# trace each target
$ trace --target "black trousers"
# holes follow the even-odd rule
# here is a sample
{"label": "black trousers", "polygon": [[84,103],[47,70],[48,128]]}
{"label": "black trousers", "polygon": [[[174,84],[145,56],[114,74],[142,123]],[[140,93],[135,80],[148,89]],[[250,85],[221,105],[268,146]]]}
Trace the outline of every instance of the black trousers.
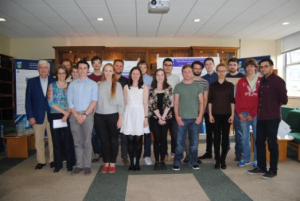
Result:
{"label": "black trousers", "polygon": [[[213,115],[215,122],[216,123],[212,124],[214,129],[214,148],[216,162],[217,161],[225,162],[228,150],[229,138],[230,124],[228,121],[230,117],[230,114],[218,115],[220,114],[213,114]],[[220,153],[220,145],[222,145],[221,155]]]}
{"label": "black trousers", "polygon": [[214,131],[214,125],[210,123],[209,119],[209,115],[208,113],[204,113],[205,124],[206,130],[206,153],[212,155],[212,147],[214,139],[213,133]]}
{"label": "black trousers", "polygon": [[277,174],[278,164],[279,152],[277,140],[278,129],[280,121],[280,119],[272,119],[268,120],[258,120],[257,123],[257,135],[256,139],[257,157],[258,166],[261,170],[266,171],[267,171],[266,158],[266,140],[268,141],[268,145],[270,154],[270,170],[276,172]]}
{"label": "black trousers", "polygon": [[67,168],[72,168],[74,164],[74,144],[72,134],[70,128],[70,124],[68,119],[67,121],[68,127],[54,129],[53,126],[53,120],[60,119],[62,119],[64,115],[60,113],[51,113],[49,116],[50,122],[49,120],[51,131],[53,144],[54,160],[54,166],[59,169],[63,167],[63,163],[62,163],[64,159],[65,158],[67,162]]}
{"label": "black trousers", "polygon": [[95,113],[94,120],[94,126],[96,130],[96,132],[100,140],[101,147],[101,151],[103,158],[103,162],[106,163],[116,163],[116,159],[118,154],[118,148],[119,144],[118,139],[119,133],[119,129],[117,129],[117,122],[119,117],[119,113],[109,114],[101,114]]}
{"label": "black trousers", "polygon": [[[131,166],[132,165],[138,165],[139,165],[139,161],[141,156],[142,148],[142,139],[143,135],[139,136],[135,135],[127,135],[128,148],[128,152],[130,159]],[[134,157],[136,158],[135,163],[135,164],[134,163]]]}
{"label": "black trousers", "polygon": [[166,151],[167,143],[167,134],[168,128],[167,124],[163,125],[161,125],[158,123],[158,119],[152,118],[150,118],[151,125],[154,138],[154,149],[155,161],[158,162],[160,161],[163,162],[166,154],[165,149]]}
{"label": "black trousers", "polygon": [[[177,143],[177,125],[178,127],[175,116],[174,109],[175,108],[171,107],[172,114],[172,118],[167,120],[167,126],[170,132],[171,138],[171,153],[175,154],[176,147]],[[166,150],[165,153],[168,154],[168,146],[166,146]]]}

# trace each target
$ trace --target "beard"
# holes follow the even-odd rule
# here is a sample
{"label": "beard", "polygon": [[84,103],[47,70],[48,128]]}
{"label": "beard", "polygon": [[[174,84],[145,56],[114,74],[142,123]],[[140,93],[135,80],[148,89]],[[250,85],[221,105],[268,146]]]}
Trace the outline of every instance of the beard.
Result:
{"label": "beard", "polygon": [[200,76],[202,74],[200,73],[196,74],[195,72],[194,75],[195,76]]}

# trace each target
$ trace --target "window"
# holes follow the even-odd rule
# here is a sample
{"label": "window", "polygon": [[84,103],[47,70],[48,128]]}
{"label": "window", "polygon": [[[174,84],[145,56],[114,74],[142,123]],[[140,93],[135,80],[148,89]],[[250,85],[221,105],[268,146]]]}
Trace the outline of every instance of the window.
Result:
{"label": "window", "polygon": [[300,97],[300,49],[299,49],[285,54],[286,58],[286,84],[288,92],[288,96],[291,97]]}

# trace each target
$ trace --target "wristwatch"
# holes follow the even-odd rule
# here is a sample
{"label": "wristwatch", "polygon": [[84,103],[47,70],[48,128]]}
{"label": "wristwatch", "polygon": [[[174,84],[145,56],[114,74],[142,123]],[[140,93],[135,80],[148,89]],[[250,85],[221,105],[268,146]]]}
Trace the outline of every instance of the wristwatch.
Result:
{"label": "wristwatch", "polygon": [[83,115],[87,116],[86,112],[84,112]]}

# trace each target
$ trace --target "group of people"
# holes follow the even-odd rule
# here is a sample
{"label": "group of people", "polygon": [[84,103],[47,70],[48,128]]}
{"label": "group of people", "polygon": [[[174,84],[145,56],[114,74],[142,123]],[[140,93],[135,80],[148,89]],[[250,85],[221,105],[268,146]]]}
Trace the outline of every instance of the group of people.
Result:
{"label": "group of people", "polygon": [[[124,164],[129,166],[129,171],[140,171],[140,161],[144,140],[144,160],[147,165],[151,165],[151,131],[153,135],[154,141],[153,147],[155,161],[153,170],[167,170],[165,161],[170,154],[170,160],[174,161],[172,169],[176,171],[180,170],[182,162],[190,164],[194,170],[200,169],[201,159],[213,158],[212,146],[214,149],[215,169],[226,169],[226,157],[230,147],[229,135],[230,125],[234,122],[235,134],[235,153],[238,166],[242,167],[250,164],[250,124],[252,129],[254,144],[253,170],[248,170],[249,174],[263,173],[264,178],[271,178],[277,175],[278,152],[277,137],[278,126],[281,118],[280,106],[287,103],[287,95],[284,81],[273,73],[273,63],[271,59],[263,60],[258,64],[254,59],[247,59],[244,66],[247,76],[238,72],[238,59],[230,58],[227,64],[220,63],[215,67],[213,58],[206,58],[203,63],[198,61],[182,66],[182,82],[178,75],[172,74],[173,66],[173,61],[169,58],[164,59],[162,68],[156,70],[153,77],[147,75],[148,67],[146,61],[139,61],[137,65],[130,70],[128,79],[122,75],[124,61],[118,58],[112,63],[105,64],[102,69],[102,59],[96,55],[91,61],[94,69],[93,73],[88,76],[89,64],[85,61],[79,61],[74,68],[69,60],[64,60],[61,65],[57,67],[55,79],[49,75],[50,66],[48,62],[43,60],[39,61],[38,68],[39,76],[28,80],[26,95],[26,111],[29,122],[33,127],[35,134],[38,164],[35,169],[40,169],[46,165],[44,137],[47,130],[50,166],[54,168],[54,172],[59,172],[63,165],[63,160],[67,160],[67,170],[76,175],[82,171],[86,174],[91,174],[91,163],[98,161],[101,154],[104,164],[101,170],[104,173],[114,173],[116,169],[116,160],[119,148],[119,135],[121,139],[121,157]],[[198,141],[203,119],[205,119],[206,133],[206,153],[198,158]],[[266,167],[266,140],[268,141],[271,154],[270,171]],[[168,155],[167,136],[168,130],[171,137],[171,151]],[[65,126],[58,126],[57,121],[66,122]],[[201,77],[204,67],[208,73]],[[258,67],[263,77],[257,76]]]}

